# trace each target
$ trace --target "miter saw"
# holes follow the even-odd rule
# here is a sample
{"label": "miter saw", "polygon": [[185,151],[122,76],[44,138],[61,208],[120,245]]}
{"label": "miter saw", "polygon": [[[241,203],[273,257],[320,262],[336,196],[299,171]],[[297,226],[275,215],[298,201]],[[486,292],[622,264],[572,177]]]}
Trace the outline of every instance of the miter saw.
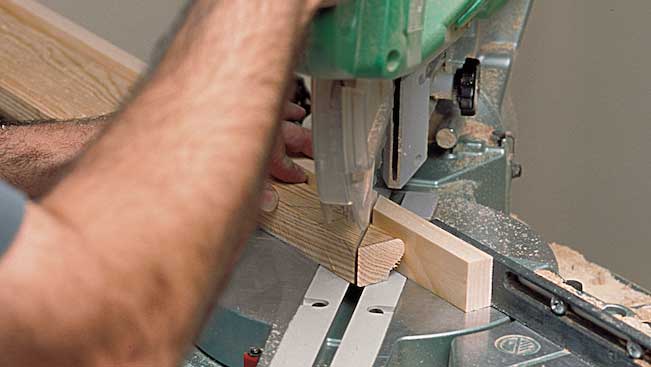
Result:
{"label": "miter saw", "polygon": [[[590,302],[580,282],[567,278],[556,282],[539,275],[541,271],[558,273],[557,259],[548,245],[528,226],[509,215],[511,180],[521,174],[521,167],[514,160],[515,140],[505,91],[532,0],[351,0],[321,12],[313,25],[302,69],[313,78],[313,126],[318,187],[326,218],[332,210],[348,212],[348,219],[363,228],[369,224],[370,212],[377,194],[386,196],[494,257],[493,308],[465,313],[395,272],[385,282],[363,288],[355,287],[298,253],[295,249],[261,230],[256,233],[185,365],[189,367],[283,367],[328,366],[332,367],[493,366],[642,366],[650,360],[651,337],[622,319],[636,312],[624,306]],[[621,280],[641,293],[645,291]]]}
{"label": "miter saw", "polygon": [[319,14],[314,23],[304,69],[313,77],[314,120],[313,125],[315,158],[319,195],[327,217],[329,207],[343,208],[362,229],[368,226],[372,207],[376,198],[374,187],[376,168],[381,165],[382,181],[389,189],[402,190],[428,159],[428,141],[431,117],[440,101],[453,102],[445,119],[459,119],[452,115],[475,116],[478,104],[480,61],[468,56],[460,67],[447,48],[468,31],[468,23],[494,1],[412,1],[384,1],[348,2]]}

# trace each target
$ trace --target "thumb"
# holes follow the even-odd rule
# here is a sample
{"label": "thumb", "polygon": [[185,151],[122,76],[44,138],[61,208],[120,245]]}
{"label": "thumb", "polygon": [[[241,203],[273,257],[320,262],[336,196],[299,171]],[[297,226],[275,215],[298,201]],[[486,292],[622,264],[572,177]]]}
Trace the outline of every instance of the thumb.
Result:
{"label": "thumb", "polygon": [[277,192],[272,185],[268,182],[266,182],[262,195],[260,207],[263,212],[268,213],[275,211],[278,206],[279,202],[279,196]]}

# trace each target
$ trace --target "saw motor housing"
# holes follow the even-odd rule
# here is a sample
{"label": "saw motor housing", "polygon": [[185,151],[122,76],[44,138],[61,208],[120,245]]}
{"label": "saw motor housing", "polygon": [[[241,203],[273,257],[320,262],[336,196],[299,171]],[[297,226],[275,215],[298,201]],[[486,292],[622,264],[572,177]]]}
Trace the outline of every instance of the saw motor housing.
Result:
{"label": "saw motor housing", "polygon": [[[377,196],[374,187],[378,184],[393,190],[403,189],[428,160],[431,137],[439,126],[431,127],[431,118],[439,101],[452,101],[455,107],[445,121],[475,114],[478,106],[480,61],[470,57],[457,63],[447,49],[471,30],[472,19],[488,15],[503,4],[504,0],[357,0],[344,2],[336,7],[322,10],[313,23],[301,70],[313,78],[313,137],[319,196],[327,219],[331,211],[342,209],[361,229],[368,226],[371,211]],[[377,180],[376,170],[380,172],[381,180]]]}

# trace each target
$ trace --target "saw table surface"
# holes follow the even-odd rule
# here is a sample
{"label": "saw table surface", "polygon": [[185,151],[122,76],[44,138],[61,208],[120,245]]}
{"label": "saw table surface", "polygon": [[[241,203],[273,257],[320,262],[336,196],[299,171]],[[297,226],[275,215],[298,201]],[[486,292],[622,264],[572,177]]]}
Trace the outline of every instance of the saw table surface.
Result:
{"label": "saw table surface", "polygon": [[[371,322],[382,323],[381,319],[388,316],[389,320],[384,333],[374,335],[370,324],[357,325],[365,337],[364,342],[353,344],[355,365],[349,360],[341,360],[332,365],[334,357],[344,345],[342,340],[346,326],[354,325],[353,313],[356,305],[363,301],[363,295],[375,286],[350,291],[347,282],[332,285],[332,279],[317,279],[320,272],[318,265],[304,257],[290,245],[259,231],[249,243],[246,251],[216,311],[220,313],[229,312],[231,317],[213,317],[195,351],[190,356],[184,367],[240,366],[242,355],[252,346],[262,347],[264,351],[259,367],[275,366],[274,357],[287,341],[283,339],[291,327],[302,330],[301,337],[306,338],[316,332],[324,343],[319,342],[315,354],[306,357],[315,360],[307,365],[322,366],[420,366],[421,361],[430,366],[473,366],[482,361],[492,361],[488,366],[527,365],[536,361],[547,361],[549,366],[588,366],[568,352],[492,307],[469,313],[465,313],[423,288],[397,274],[392,275],[402,280],[399,299],[393,307],[384,309],[385,314],[375,314],[366,309],[361,310],[371,316]],[[319,312],[324,307],[311,304],[314,300],[304,298],[306,293],[317,291],[320,284],[314,283],[314,279],[325,282],[330,289],[340,287],[339,304],[328,304],[325,308],[334,307],[333,324],[319,330],[314,323],[292,324],[292,320],[305,304]],[[297,362],[310,351],[302,342],[290,347],[293,362],[283,366],[305,366]],[[248,336],[240,341],[239,348],[225,349],[222,345],[233,346],[233,334]]]}

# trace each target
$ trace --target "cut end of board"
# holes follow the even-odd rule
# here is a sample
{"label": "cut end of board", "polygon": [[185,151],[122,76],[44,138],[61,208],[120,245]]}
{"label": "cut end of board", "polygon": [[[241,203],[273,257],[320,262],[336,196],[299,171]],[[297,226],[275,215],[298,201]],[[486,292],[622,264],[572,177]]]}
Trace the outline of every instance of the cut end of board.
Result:
{"label": "cut end of board", "polygon": [[473,311],[485,308],[490,306],[492,302],[492,286],[493,264],[493,257],[486,257],[475,261],[468,264],[468,273],[467,284],[469,285],[466,297],[466,302],[464,310]]}
{"label": "cut end of board", "polygon": [[405,246],[403,241],[399,239],[394,239],[374,244],[362,245],[358,250],[358,257],[357,255],[358,267],[356,277],[356,285],[362,287],[387,280],[391,271],[397,267],[400,260],[404,254]]}

